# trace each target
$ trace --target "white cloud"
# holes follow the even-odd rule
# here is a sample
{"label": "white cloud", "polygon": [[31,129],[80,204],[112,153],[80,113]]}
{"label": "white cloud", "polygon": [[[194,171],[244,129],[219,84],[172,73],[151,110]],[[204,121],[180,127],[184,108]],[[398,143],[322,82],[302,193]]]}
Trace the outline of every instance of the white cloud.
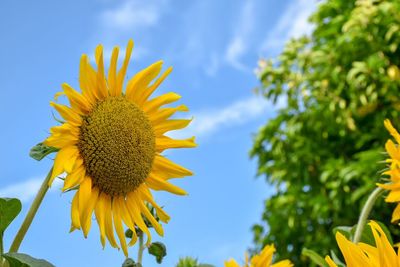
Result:
{"label": "white cloud", "polygon": [[159,5],[153,1],[143,1],[128,0],[121,2],[123,3],[114,8],[107,10],[101,14],[101,19],[105,27],[113,28],[120,31],[123,30],[129,30],[152,26],[157,23],[160,15]]}
{"label": "white cloud", "polygon": [[308,23],[308,18],[316,8],[317,4],[316,0],[294,0],[289,6],[283,14],[274,28],[269,33],[265,39],[262,43],[261,50],[262,52],[266,52],[270,50],[274,50],[278,48],[281,48],[288,39],[293,38],[299,37],[302,35],[311,33],[313,28],[312,24]]}
{"label": "white cloud", "polygon": [[239,70],[248,70],[248,68],[240,61],[242,56],[248,51],[248,46],[247,41],[250,39],[249,36],[253,30],[254,26],[254,2],[251,0],[247,0],[243,5],[242,9],[242,13],[240,15],[234,36],[229,43],[226,49],[225,56],[226,61],[235,68]]}
{"label": "white cloud", "polygon": [[[240,100],[220,109],[209,109],[197,112],[193,112],[194,120],[187,128],[176,133],[171,133],[172,137],[179,138],[190,136],[194,136],[199,137],[209,135],[219,130],[240,125],[252,120],[263,114],[268,110],[274,110],[276,107],[262,97],[258,96],[253,96],[243,100]],[[278,103],[278,107],[282,104]]]}
{"label": "white cloud", "polygon": [[[17,198],[21,200],[21,202],[29,202],[37,193],[45,177],[44,175],[40,177],[34,177],[22,182],[9,185],[0,190],[0,197],[4,197]],[[54,189],[58,189],[62,183],[62,179],[56,179],[51,187],[50,191],[54,191]]]}

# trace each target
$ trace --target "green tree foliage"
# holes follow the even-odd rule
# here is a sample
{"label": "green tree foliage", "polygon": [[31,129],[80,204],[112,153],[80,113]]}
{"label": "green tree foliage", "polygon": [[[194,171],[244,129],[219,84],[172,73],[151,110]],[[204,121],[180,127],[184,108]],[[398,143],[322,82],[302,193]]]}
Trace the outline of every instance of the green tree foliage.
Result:
{"label": "green tree foliage", "polygon": [[[311,36],[290,40],[277,58],[261,61],[258,73],[262,85],[260,89],[267,99],[281,105],[277,115],[266,123],[255,139],[251,155],[258,159],[258,173],[266,177],[267,182],[275,186],[276,192],[266,201],[261,223],[253,227],[256,250],[271,242],[276,245],[279,259],[289,258],[299,266],[309,266],[308,258],[300,256],[303,246],[324,255],[337,248],[332,229],[337,225],[355,225],[362,205],[380,177],[380,171],[386,167],[382,162],[385,142],[389,136],[383,126],[383,119],[390,118],[396,127],[400,127],[400,71],[400,2],[396,0],[379,1],[375,0],[352,1],[346,0],[330,0],[319,4],[317,10],[310,18],[315,27]],[[373,218],[389,224],[393,207],[380,200],[374,210]],[[399,226],[392,225],[390,229],[395,241],[399,241]]]}

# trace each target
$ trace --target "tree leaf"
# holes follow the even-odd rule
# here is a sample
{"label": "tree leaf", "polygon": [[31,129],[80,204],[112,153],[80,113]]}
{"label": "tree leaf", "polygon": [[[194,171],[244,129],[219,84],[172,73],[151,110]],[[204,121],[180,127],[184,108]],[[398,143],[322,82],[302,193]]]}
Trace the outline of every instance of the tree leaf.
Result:
{"label": "tree leaf", "polygon": [[55,267],[54,265],[45,260],[41,259],[37,259],[30,256],[26,254],[20,253],[5,253],[7,254],[3,254],[3,256],[8,262],[10,266],[11,267]]}
{"label": "tree leaf", "polygon": [[43,158],[50,154],[58,151],[60,149],[53,147],[52,147],[45,145],[42,143],[38,143],[38,144],[31,148],[29,155],[33,158],[38,161],[42,160]]}
{"label": "tree leaf", "polygon": [[15,198],[0,198],[0,232],[3,233],[9,225],[16,217],[20,212],[22,207],[20,200]]}

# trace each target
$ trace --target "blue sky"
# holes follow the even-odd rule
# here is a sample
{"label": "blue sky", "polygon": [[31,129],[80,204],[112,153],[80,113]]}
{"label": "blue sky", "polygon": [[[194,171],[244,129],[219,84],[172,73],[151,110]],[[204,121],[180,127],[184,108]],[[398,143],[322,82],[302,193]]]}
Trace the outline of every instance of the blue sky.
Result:
{"label": "blue sky", "polygon": [[[264,200],[272,191],[262,179],[255,179],[256,162],[249,159],[248,153],[252,145],[252,136],[274,113],[274,106],[253,94],[253,89],[259,84],[254,73],[259,58],[277,55],[286,39],[309,32],[311,28],[305,20],[315,7],[314,1],[302,0],[276,1],[272,0],[174,1],[170,0],[128,1],[95,0],[87,1],[16,1],[6,0],[0,2],[0,30],[2,37],[0,44],[0,78],[1,82],[0,115],[1,124],[0,139],[2,143],[0,182],[0,196],[19,197],[23,202],[23,212],[6,233],[5,240],[7,249],[36,191],[52,163],[51,158],[38,162],[28,157],[29,148],[47,137],[49,127],[55,124],[49,102],[65,81],[77,88],[79,60],[82,53],[93,55],[94,48],[99,42],[104,45],[107,59],[114,44],[124,48],[130,37],[136,42],[127,77],[157,60],[163,59],[165,66],[173,66],[174,70],[158,93],[174,91],[183,96],[179,103],[185,103],[191,110],[189,115],[195,118],[191,127],[175,135],[184,136],[196,135],[199,148],[167,152],[168,157],[193,170],[196,175],[174,182],[189,192],[188,196],[182,197],[164,193],[155,193],[156,201],[173,217],[165,227],[165,237],[152,237],[167,244],[168,254],[161,266],[174,266],[180,256],[196,256],[201,261],[223,267],[223,261],[231,257],[240,260],[252,241],[251,225],[260,221]],[[105,250],[101,248],[97,226],[93,227],[86,241],[80,232],[68,233],[70,222],[69,212],[72,193],[61,194],[59,182],[47,194],[20,250],[39,258],[44,258],[61,267],[78,266],[120,266],[124,258],[123,253],[107,246]],[[156,266],[154,259],[145,254],[144,266]],[[136,246],[130,249],[131,257],[136,258]]]}

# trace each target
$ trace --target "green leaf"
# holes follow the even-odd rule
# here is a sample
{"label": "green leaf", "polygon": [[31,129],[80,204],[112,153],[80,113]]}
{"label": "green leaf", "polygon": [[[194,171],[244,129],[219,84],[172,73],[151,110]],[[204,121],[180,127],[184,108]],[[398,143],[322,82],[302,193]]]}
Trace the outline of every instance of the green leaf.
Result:
{"label": "green leaf", "polygon": [[50,154],[58,151],[60,149],[53,147],[52,147],[45,145],[42,143],[38,143],[38,144],[31,148],[29,155],[33,158],[38,161],[42,160],[43,158]]}
{"label": "green leaf", "polygon": [[157,263],[159,263],[160,264],[165,256],[167,255],[166,248],[166,247],[163,243],[159,242],[153,242],[148,249],[149,254],[154,255],[156,258]]}
{"label": "green leaf", "polygon": [[26,254],[20,253],[5,253],[7,254],[3,254],[3,256],[8,262],[10,266],[11,267],[55,267],[54,265],[42,259],[37,259],[30,256]]}
{"label": "green leaf", "polygon": [[0,198],[0,232],[3,233],[9,225],[16,217],[20,212],[22,207],[20,200],[15,198]]}
{"label": "green leaf", "polygon": [[310,258],[313,262],[320,266],[327,267],[328,267],[328,265],[324,259],[324,258],[314,251],[306,248],[303,248],[302,252],[302,256],[303,255]]}

